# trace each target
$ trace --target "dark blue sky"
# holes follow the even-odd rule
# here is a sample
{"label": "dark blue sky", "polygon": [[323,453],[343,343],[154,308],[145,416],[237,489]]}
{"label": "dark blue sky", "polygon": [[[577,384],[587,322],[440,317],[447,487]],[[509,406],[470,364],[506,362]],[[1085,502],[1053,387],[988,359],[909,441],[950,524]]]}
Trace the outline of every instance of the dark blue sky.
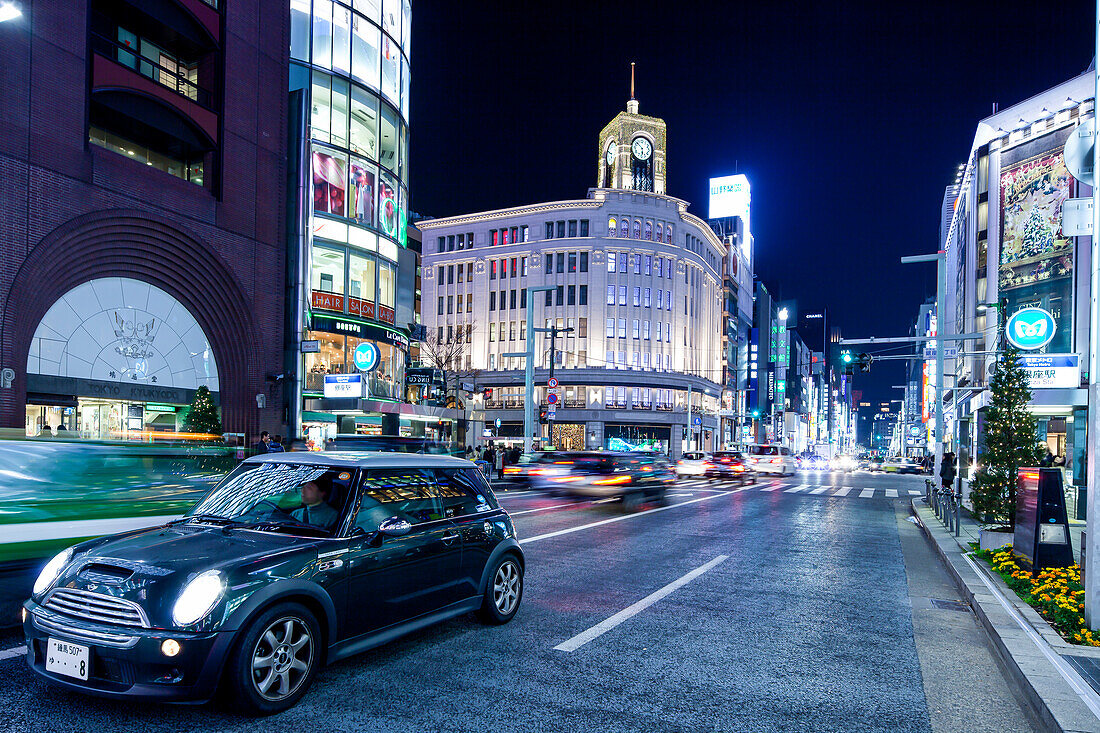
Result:
{"label": "dark blue sky", "polygon": [[[598,131],[624,107],[629,94],[629,62],[637,62],[637,93],[642,113],[664,118],[668,126],[668,193],[692,202],[691,211],[705,218],[708,177],[743,172],[752,180],[757,274],[778,297],[796,299],[803,314],[828,306],[830,321],[848,336],[905,335],[923,299],[934,292],[934,266],[899,265],[901,255],[935,251],[942,192],[968,153],[975,127],[997,101],[1003,108],[1084,71],[1092,57],[1094,6],[1091,2],[831,3],[464,2],[413,0],[411,158],[412,209],[426,216],[438,216],[582,196],[595,183]],[[856,378],[868,401],[899,397],[903,362],[877,363],[871,377]],[[805,330],[808,343],[819,345],[820,324]]]}

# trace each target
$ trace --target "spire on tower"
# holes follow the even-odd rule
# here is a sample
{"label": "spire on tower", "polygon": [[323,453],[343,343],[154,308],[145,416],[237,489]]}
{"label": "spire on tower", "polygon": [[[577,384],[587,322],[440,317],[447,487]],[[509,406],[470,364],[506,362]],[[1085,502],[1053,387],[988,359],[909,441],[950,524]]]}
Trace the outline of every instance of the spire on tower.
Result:
{"label": "spire on tower", "polygon": [[635,93],[634,89],[635,85],[635,79],[634,75],[635,67],[635,62],[631,62],[631,93],[630,98],[627,104],[627,113],[638,114],[639,108],[638,102],[635,98]]}

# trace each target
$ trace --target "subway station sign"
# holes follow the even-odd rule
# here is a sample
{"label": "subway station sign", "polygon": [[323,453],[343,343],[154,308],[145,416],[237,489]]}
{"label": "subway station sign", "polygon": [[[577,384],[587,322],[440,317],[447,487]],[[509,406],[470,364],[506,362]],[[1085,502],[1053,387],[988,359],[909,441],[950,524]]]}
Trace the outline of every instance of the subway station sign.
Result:
{"label": "subway station sign", "polygon": [[1029,385],[1032,389],[1069,388],[1076,388],[1080,386],[1081,376],[1078,354],[1026,354],[1019,357],[1018,363],[1028,375]]}
{"label": "subway station sign", "polygon": [[1038,307],[1028,307],[1015,312],[1008,319],[1006,325],[1006,335],[1009,341],[1018,348],[1025,350],[1036,350],[1046,345],[1054,338],[1056,327],[1055,319],[1050,312]]}

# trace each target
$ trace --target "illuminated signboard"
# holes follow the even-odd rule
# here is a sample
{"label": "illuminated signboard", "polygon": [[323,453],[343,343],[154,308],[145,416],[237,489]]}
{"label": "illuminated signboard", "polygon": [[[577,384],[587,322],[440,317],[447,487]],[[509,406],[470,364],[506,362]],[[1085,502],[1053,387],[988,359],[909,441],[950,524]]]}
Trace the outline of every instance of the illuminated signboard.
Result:
{"label": "illuminated signboard", "polygon": [[749,221],[751,196],[750,191],[750,183],[744,174],[709,179],[709,219],[716,219],[730,217],[740,217],[744,223],[745,232],[750,231]]}
{"label": "illuminated signboard", "polygon": [[1029,385],[1032,389],[1049,388],[1078,388],[1082,380],[1078,354],[1028,354],[1019,356],[1018,362],[1028,377]]}
{"label": "illuminated signboard", "polygon": [[1006,336],[1011,343],[1021,349],[1028,350],[1035,350],[1047,345],[1054,338],[1057,327],[1054,317],[1048,311],[1038,307],[1026,307],[1016,312],[1008,318],[1005,330]]}

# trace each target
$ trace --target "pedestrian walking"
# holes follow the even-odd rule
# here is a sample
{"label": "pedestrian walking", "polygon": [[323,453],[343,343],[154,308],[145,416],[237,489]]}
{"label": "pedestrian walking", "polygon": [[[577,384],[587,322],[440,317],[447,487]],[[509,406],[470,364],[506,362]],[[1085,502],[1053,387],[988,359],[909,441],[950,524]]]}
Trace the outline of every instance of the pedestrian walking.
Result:
{"label": "pedestrian walking", "polygon": [[269,452],[270,435],[269,435],[268,431],[262,431],[260,435],[260,439],[254,447],[254,452],[257,454],[264,454]]}

